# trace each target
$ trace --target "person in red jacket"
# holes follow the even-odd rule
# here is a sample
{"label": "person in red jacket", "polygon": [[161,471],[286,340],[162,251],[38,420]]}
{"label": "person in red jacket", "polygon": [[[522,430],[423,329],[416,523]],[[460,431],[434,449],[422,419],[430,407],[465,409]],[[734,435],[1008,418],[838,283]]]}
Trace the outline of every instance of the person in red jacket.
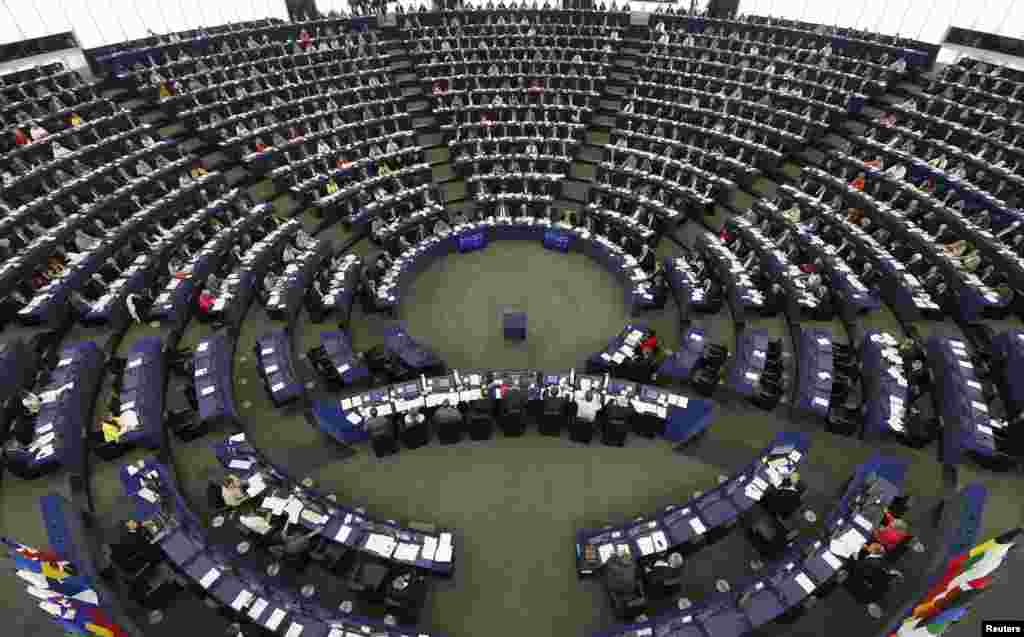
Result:
{"label": "person in red jacket", "polygon": [[892,514],[886,511],[882,526],[874,529],[874,538],[877,543],[881,544],[887,552],[896,548],[911,537],[907,525],[905,521],[892,515]]}

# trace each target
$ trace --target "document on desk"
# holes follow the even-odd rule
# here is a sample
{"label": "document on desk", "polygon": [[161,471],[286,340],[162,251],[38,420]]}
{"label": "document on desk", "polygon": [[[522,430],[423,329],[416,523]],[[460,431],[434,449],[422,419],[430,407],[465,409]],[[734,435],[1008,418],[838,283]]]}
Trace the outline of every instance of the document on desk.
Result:
{"label": "document on desk", "polygon": [[158,501],[158,497],[156,493],[151,490],[147,488],[141,488],[137,493],[138,496],[141,497],[151,503],[155,503]]}
{"label": "document on desk", "polygon": [[841,561],[829,550],[827,550],[822,553],[822,559],[834,570],[839,570],[842,566]]}
{"label": "document on desk", "polygon": [[796,575],[795,580],[805,591],[808,595],[809,594],[813,593],[816,587],[812,580],[804,573],[801,572]]}
{"label": "document on desk", "polygon": [[831,540],[829,548],[832,553],[841,558],[849,558],[857,554],[867,541],[860,533],[851,528],[838,538]]}
{"label": "document on desk", "polygon": [[652,538],[648,536],[636,538],[636,542],[642,556],[650,555],[656,552]]}
{"label": "document on desk", "polygon": [[411,543],[399,543],[393,555],[394,559],[404,561],[412,562],[416,560],[420,550],[420,545]]}
{"label": "document on desk", "polygon": [[352,535],[352,527],[346,524],[342,524],[338,531],[334,536],[334,541],[343,544],[348,541],[348,536]]}
{"label": "document on desk", "polygon": [[341,400],[341,405],[342,409],[347,411],[351,409],[352,407],[352,403],[351,399],[347,398]]}
{"label": "document on desk", "polygon": [[276,631],[285,617],[286,613],[287,612],[277,607],[271,614],[265,623],[265,626],[272,631]]}
{"label": "document on desk", "polygon": [[253,463],[252,461],[244,460],[234,459],[229,462],[229,468],[234,469],[244,470],[248,470],[252,467]]}
{"label": "document on desk", "polygon": [[261,494],[266,489],[266,485],[264,482],[262,474],[256,473],[249,478],[246,492],[249,497],[255,497]]}
{"label": "document on desk", "polygon": [[302,501],[292,497],[288,501],[284,507],[283,512],[287,514],[290,524],[296,524],[299,522],[299,517],[305,507]]}
{"label": "document on desk", "polygon": [[240,611],[253,599],[254,595],[250,592],[244,589],[238,593],[238,594],[230,606],[234,611]]}
{"label": "document on desk", "polygon": [[212,568],[200,579],[199,584],[205,589],[209,589],[212,584],[220,577],[221,573],[217,568]]}
{"label": "document on desk", "polygon": [[351,424],[355,425],[359,425],[362,421],[362,417],[359,413],[353,412],[349,412],[346,418]]}
{"label": "document on desk", "polygon": [[694,532],[699,535],[704,534],[707,530],[705,526],[699,518],[694,517],[689,519],[689,523]]}
{"label": "document on desk", "polygon": [[391,536],[373,533],[369,536],[365,545],[366,550],[373,552],[386,558],[391,558],[398,542]]}
{"label": "document on desk", "polygon": [[259,618],[269,605],[268,601],[262,598],[257,598],[250,608],[248,614],[251,619],[256,620]]}
{"label": "document on desk", "polygon": [[744,490],[744,494],[750,499],[755,501],[759,501],[764,496],[763,491],[756,486],[754,482],[752,482],[747,484]]}
{"label": "document on desk", "polygon": [[666,551],[669,547],[669,543],[667,537],[663,531],[657,531],[651,535],[651,536],[656,552],[661,552]]}
{"label": "document on desk", "polygon": [[425,536],[422,551],[422,555],[425,560],[433,561],[436,555],[437,547],[437,539],[431,536]]}
{"label": "document on desk", "polygon": [[300,637],[301,633],[303,632],[304,626],[293,621],[286,632],[284,637]]}

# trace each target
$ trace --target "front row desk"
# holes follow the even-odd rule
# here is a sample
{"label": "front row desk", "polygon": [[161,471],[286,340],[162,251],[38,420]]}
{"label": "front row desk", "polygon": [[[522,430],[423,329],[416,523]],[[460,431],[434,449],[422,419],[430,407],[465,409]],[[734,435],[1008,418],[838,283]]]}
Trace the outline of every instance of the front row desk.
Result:
{"label": "front row desk", "polygon": [[[874,529],[881,523],[883,512],[902,492],[907,462],[878,455],[859,466],[835,508],[825,517],[824,532],[792,540],[778,558],[740,582],[731,582],[730,591],[714,595],[685,609],[671,611],[646,620],[602,631],[594,637],[645,637],[665,635],[676,637],[741,637],[781,617],[791,617],[801,612],[807,599],[824,595],[838,582],[837,573],[845,571],[862,548],[872,540]],[[596,573],[613,553],[627,551],[642,563],[664,557],[670,551],[698,550],[704,539],[735,525],[784,476],[795,470],[807,450],[809,439],[801,433],[782,433],[747,467],[714,489],[684,504],[668,506],[663,511],[621,526],[578,532],[576,546],[578,574],[582,577]]]}
{"label": "front row desk", "polygon": [[375,303],[379,309],[393,311],[400,303],[404,290],[419,272],[423,271],[436,259],[458,252],[465,252],[484,248],[489,242],[497,240],[528,240],[541,242],[546,249],[564,252],[581,252],[602,264],[622,282],[626,289],[626,303],[633,311],[651,308],[657,304],[656,295],[647,281],[647,276],[634,257],[608,238],[565,223],[552,224],[549,220],[527,217],[496,219],[492,218],[483,221],[457,225],[449,232],[439,236],[431,236],[413,246],[398,256],[383,278],[376,294]]}
{"label": "front row desk", "polygon": [[1006,427],[1006,422],[992,418],[982,386],[974,370],[974,365],[963,341],[943,336],[932,336],[926,343],[927,358],[934,380],[933,394],[937,413],[943,428],[942,461],[951,465],[960,464],[967,452],[981,458],[997,459],[1005,455],[998,448],[995,429]]}
{"label": "front row desk", "polygon": [[[449,374],[418,379],[375,388],[337,400],[315,401],[313,410],[317,425],[322,431],[343,444],[354,444],[372,439],[367,424],[376,416],[402,420],[408,412],[419,411],[427,420],[445,404],[460,411],[470,436],[476,439],[489,438],[494,424],[498,424],[507,435],[520,435],[525,431],[527,421],[535,421],[543,434],[558,435],[567,428],[573,441],[589,442],[599,422],[607,432],[611,421],[615,431],[604,440],[608,444],[622,445],[630,431],[649,437],[660,436],[677,443],[686,442],[707,428],[713,417],[713,402],[686,397],[659,387],[640,384],[607,376],[576,374],[574,370],[564,373],[549,373],[536,370],[452,370]],[[485,421],[483,433],[473,427],[477,421]],[[450,442],[439,430],[441,442]]]}
{"label": "front row desk", "polygon": [[[419,630],[382,623],[328,609],[279,584],[267,576],[236,564],[231,549],[211,544],[206,530],[177,489],[167,468],[151,459],[123,466],[120,475],[124,491],[134,501],[137,519],[154,521],[159,530],[154,539],[172,567],[187,578],[197,595],[215,600],[234,619],[248,625],[257,625],[271,634],[283,637],[341,637],[354,634],[391,636],[424,635]],[[312,504],[313,495],[294,492],[288,497],[300,503],[286,513],[305,529],[324,528],[323,537],[344,545],[346,549],[369,553],[377,557],[429,572],[450,573],[452,565],[451,534],[423,535],[388,522],[371,522],[358,512],[345,510],[326,500],[323,513],[305,514],[305,503]],[[435,542],[433,560],[419,560],[427,545],[427,537]],[[411,549],[400,555],[396,554],[406,545],[417,548],[415,558]],[[388,558],[383,556],[384,547],[392,549]]]}
{"label": "front row desk", "polygon": [[86,460],[85,433],[92,422],[93,405],[103,376],[104,354],[93,341],[82,341],[61,349],[56,366],[44,391],[40,392],[41,402],[39,413],[35,417],[33,439],[28,446],[6,450],[8,467],[13,474],[25,479],[34,478],[50,472],[62,466],[71,473],[85,474],[86,470],[83,464]]}

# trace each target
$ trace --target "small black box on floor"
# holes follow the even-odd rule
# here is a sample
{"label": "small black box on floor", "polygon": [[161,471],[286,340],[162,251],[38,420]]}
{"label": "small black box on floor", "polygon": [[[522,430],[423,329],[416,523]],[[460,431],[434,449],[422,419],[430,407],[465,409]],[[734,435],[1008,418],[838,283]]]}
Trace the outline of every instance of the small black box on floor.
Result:
{"label": "small black box on floor", "polygon": [[527,314],[521,311],[505,310],[502,317],[504,338],[508,340],[525,340],[526,336],[527,318]]}

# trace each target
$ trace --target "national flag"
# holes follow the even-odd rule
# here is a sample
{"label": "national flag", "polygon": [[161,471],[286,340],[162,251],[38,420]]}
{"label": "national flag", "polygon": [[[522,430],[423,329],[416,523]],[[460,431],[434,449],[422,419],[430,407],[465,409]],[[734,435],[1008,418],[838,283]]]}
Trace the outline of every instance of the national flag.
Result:
{"label": "national flag", "polygon": [[1021,531],[1017,528],[976,546],[953,559],[948,566],[943,577],[928,593],[922,603],[914,609],[913,617],[927,618],[949,607],[966,593],[985,589],[992,582],[992,575],[1002,563]]}
{"label": "national flag", "polygon": [[899,630],[893,637],[933,637],[945,633],[948,628],[963,618],[970,609],[965,606],[957,606],[936,615],[928,620],[911,617],[904,621]]}

